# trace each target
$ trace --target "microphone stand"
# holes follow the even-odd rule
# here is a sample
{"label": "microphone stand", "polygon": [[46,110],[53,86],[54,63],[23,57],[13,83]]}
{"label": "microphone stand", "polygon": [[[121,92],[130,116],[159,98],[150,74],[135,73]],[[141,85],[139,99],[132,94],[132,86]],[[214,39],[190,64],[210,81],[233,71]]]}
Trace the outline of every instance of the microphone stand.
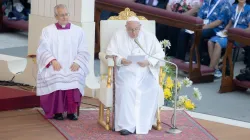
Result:
{"label": "microphone stand", "polygon": [[175,93],[174,102],[175,100],[174,106],[173,123],[171,128],[166,132],[173,134],[178,134],[182,132],[181,130],[177,129],[176,124],[176,106],[177,102],[176,104],[177,98],[177,84],[178,70],[178,66],[175,64],[171,62],[161,59],[158,58],[151,55],[146,52],[140,44],[137,38],[134,40],[137,45],[142,49],[144,53],[150,57],[151,57],[158,60],[172,65],[175,66],[176,70],[175,83]]}
{"label": "microphone stand", "polygon": [[113,104],[112,119],[112,131],[115,131],[115,104],[116,92],[115,79],[116,65],[116,58],[117,57],[113,56],[114,63],[113,74]]}

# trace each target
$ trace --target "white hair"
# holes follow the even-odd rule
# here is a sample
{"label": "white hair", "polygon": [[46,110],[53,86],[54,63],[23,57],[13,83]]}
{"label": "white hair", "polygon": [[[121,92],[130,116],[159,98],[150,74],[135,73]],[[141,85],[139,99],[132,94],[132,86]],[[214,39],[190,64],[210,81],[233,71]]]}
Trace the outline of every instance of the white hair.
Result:
{"label": "white hair", "polygon": [[140,25],[140,21],[136,16],[132,16],[127,19],[127,23],[133,21],[134,22],[138,22]]}
{"label": "white hair", "polygon": [[55,6],[54,9],[54,15],[57,16],[58,12],[57,13],[57,9],[62,8],[66,9],[67,11],[67,6],[64,4],[59,4]]}

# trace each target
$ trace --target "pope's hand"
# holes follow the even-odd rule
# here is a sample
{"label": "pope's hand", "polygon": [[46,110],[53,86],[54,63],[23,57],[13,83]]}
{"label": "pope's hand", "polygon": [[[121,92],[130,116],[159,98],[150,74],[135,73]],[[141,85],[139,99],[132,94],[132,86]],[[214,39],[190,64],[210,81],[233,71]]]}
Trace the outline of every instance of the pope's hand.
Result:
{"label": "pope's hand", "polygon": [[61,70],[61,66],[59,62],[56,60],[54,60],[51,62],[54,70],[56,71],[60,71]]}
{"label": "pope's hand", "polygon": [[74,72],[79,70],[80,66],[76,63],[73,63],[70,68],[72,72],[73,71]]}
{"label": "pope's hand", "polygon": [[127,66],[131,64],[132,62],[129,60],[123,58],[121,61],[121,63],[122,65]]}
{"label": "pope's hand", "polygon": [[148,65],[150,64],[148,60],[145,60],[141,62],[136,63],[142,67],[150,66]]}

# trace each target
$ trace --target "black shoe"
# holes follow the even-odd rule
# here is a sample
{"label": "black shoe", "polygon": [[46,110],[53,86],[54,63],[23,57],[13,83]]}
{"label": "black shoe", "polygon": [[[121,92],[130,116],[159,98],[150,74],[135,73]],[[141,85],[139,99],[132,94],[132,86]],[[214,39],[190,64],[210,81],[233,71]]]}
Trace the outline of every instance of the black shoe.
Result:
{"label": "black shoe", "polygon": [[243,72],[243,74],[240,74],[236,76],[236,79],[240,81],[246,81],[246,76]]}
{"label": "black shoe", "polygon": [[120,133],[122,135],[128,135],[133,134],[127,130],[121,130]]}
{"label": "black shoe", "polygon": [[236,77],[237,80],[242,81],[250,81],[250,70],[248,69],[246,69],[245,72],[246,73],[242,73],[237,76]]}
{"label": "black shoe", "polygon": [[78,117],[74,114],[68,114],[67,117],[69,120],[78,120]]}
{"label": "black shoe", "polygon": [[245,69],[241,69],[240,72],[242,74],[246,73],[249,69],[250,68],[243,68]]}
{"label": "black shoe", "polygon": [[62,113],[57,113],[59,114],[55,114],[53,118],[57,120],[64,120]]}

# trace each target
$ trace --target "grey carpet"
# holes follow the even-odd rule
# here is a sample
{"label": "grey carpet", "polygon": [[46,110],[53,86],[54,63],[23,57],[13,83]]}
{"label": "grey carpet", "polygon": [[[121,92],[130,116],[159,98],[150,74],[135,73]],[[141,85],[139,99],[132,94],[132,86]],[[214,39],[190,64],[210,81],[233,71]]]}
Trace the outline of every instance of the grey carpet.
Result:
{"label": "grey carpet", "polygon": [[0,54],[11,55],[11,56],[22,57],[24,58],[27,57],[28,49],[28,47],[26,46],[22,47],[14,47],[10,48],[0,49]]}

